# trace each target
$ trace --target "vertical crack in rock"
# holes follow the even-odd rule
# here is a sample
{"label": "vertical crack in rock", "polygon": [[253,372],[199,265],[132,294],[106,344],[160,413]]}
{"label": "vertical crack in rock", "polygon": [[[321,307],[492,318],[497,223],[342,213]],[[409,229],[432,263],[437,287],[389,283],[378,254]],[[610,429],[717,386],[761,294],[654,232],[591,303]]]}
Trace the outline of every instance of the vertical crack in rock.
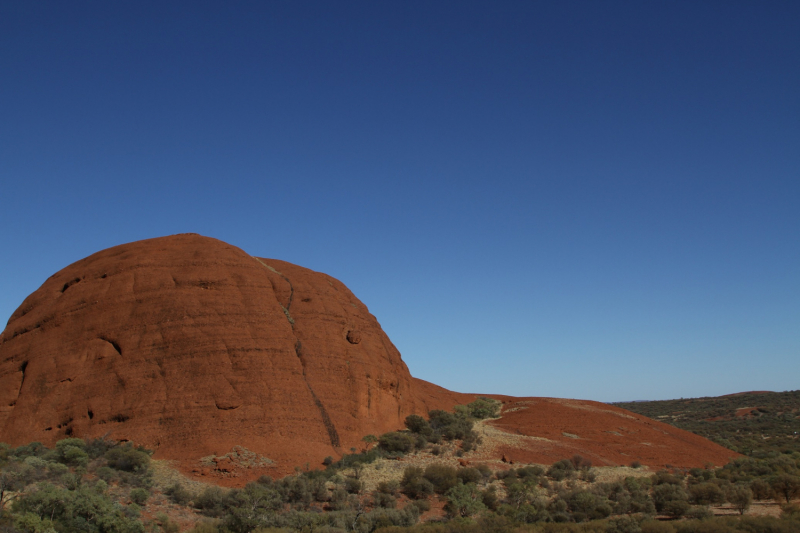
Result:
{"label": "vertical crack in rock", "polygon": [[290,294],[286,307],[278,300],[276,293],[275,297],[285,314],[292,327],[292,332],[295,338],[295,353],[301,363],[303,379],[308,389],[313,401],[319,412],[324,426],[328,434],[332,446],[338,449],[341,445],[340,437],[326,409],[314,391],[306,376],[306,362],[302,353],[302,344],[294,332],[294,327],[295,323],[290,314],[289,309],[293,300],[294,290],[292,283],[285,275],[265,263],[256,257],[253,257],[256,261],[266,268],[282,277],[289,284],[290,290]]}
{"label": "vertical crack in rock", "polygon": [[24,383],[25,377],[25,373],[28,365],[28,361],[24,361],[21,365],[20,367],[20,371],[22,374],[22,378],[20,384],[20,390],[21,390]]}
{"label": "vertical crack in rock", "polygon": [[[287,318],[291,326],[294,327],[294,320],[291,316],[289,310],[293,300],[294,291],[293,286],[289,279],[284,275],[280,272],[271,266],[265,263],[258,258],[257,257],[253,257],[256,261],[269,270],[277,274],[282,278],[289,284],[290,290],[290,294],[285,308],[282,303],[278,299],[276,294],[276,299]],[[274,285],[273,288],[274,291]]]}
{"label": "vertical crack in rock", "polygon": [[339,435],[326,409],[315,393],[306,376],[306,363],[302,353],[302,344],[300,340],[296,338],[295,348],[295,352],[302,366],[303,378],[314,402],[319,411],[322,420],[330,439],[332,446],[336,448],[341,446]]}

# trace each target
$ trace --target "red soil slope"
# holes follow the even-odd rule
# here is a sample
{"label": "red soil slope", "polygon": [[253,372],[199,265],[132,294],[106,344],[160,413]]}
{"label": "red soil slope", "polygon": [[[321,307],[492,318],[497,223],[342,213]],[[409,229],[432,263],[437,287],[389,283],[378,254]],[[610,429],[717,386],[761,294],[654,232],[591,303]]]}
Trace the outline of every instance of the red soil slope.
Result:
{"label": "red soil slope", "polygon": [[548,464],[577,454],[590,459],[595,466],[628,465],[635,460],[652,467],[703,467],[708,463],[721,466],[740,455],[697,435],[616,407],[593,401],[546,398],[511,398],[503,396],[493,396],[504,403],[501,419],[490,422],[493,426],[512,434],[534,438],[511,439],[511,444],[499,448],[497,453],[503,453],[509,460]]}
{"label": "red soil slope", "polygon": [[[68,435],[132,440],[156,450],[156,457],[178,460],[183,471],[246,480],[264,473],[282,475],[305,463],[316,465],[326,456],[336,456],[360,445],[361,436],[402,428],[406,415],[469,402],[476,396],[456,393],[411,377],[398,352],[369,311],[342,283],[324,274],[281,261],[251,257],[242,250],[215,239],[189,234],[133,242],[99,252],[57,272],[20,305],[0,337],[0,441],[15,445],[37,440],[49,445]],[[598,464],[669,459],[677,467],[721,461],[721,452],[705,440],[635,415],[602,415],[564,407],[566,400],[538,400],[535,410],[508,411],[497,427],[549,438],[568,425]],[[614,445],[613,433],[621,425],[642,433],[661,456],[632,438]],[[662,445],[649,427],[676,436]],[[534,457],[561,459],[561,451]]]}

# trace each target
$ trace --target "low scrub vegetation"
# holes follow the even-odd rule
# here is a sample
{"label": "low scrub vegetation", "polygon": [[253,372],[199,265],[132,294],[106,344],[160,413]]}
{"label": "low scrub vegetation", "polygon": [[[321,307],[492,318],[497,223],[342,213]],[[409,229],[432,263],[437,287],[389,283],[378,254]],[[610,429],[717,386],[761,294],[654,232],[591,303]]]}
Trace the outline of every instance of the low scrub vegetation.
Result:
{"label": "low scrub vegetation", "polygon": [[[405,430],[365,439],[364,451],[324,460],[324,469],[308,470],[277,480],[264,476],[242,488],[228,489],[212,486],[194,493],[179,483],[157,490],[153,486],[149,451],[130,445],[97,440],[87,442],[73,438],[60,440],[52,450],[36,443],[16,448],[0,445],[0,533],[133,532],[177,532],[180,528],[161,511],[166,508],[195,517],[194,533],[340,532],[381,533],[513,533],[784,533],[800,531],[800,508],[794,503],[800,496],[800,453],[774,453],[762,458],[745,457],[721,468],[663,471],[600,483],[590,461],[578,455],[544,466],[530,465],[495,471],[484,465],[454,465],[453,451],[480,444],[473,426],[478,416],[495,416],[497,406],[482,400],[451,412],[431,411],[428,417],[408,416]],[[408,466],[395,478],[365,484],[365,466],[381,458],[389,459],[424,450],[429,458],[436,457],[434,450],[442,445],[449,449],[447,457],[421,466]],[[783,506],[781,518],[745,515],[753,502],[768,499]],[[725,503],[742,516],[713,518],[710,507]],[[435,505],[438,510],[434,519],[419,519]]]}
{"label": "low scrub vegetation", "polygon": [[800,452],[800,390],[796,391],[776,392],[674,400],[618,403],[614,405],[695,433],[737,452],[760,459],[771,453]]}

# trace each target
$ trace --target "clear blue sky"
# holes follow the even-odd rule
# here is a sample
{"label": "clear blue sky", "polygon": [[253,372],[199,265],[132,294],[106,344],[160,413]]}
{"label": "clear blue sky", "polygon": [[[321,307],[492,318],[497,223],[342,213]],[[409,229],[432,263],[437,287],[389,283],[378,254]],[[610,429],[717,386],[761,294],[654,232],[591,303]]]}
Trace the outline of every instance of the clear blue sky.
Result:
{"label": "clear blue sky", "polygon": [[346,283],[377,317],[415,376],[461,391],[584,398],[607,401],[716,395],[747,390],[800,389],[800,1],[508,2],[143,2],[126,2],[0,2],[0,320],[4,321],[50,274],[83,257],[116,244],[181,232],[195,232],[222,239],[254,255],[284,259],[331,275]]}

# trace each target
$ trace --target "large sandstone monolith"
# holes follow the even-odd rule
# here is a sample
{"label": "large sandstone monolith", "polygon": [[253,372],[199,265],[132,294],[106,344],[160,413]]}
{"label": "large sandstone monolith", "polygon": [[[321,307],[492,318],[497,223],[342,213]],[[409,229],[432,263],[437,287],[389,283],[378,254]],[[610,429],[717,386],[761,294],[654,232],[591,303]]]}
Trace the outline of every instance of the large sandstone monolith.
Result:
{"label": "large sandstone monolith", "polygon": [[239,445],[263,457],[256,462],[282,473],[311,460],[316,465],[323,457],[349,451],[365,434],[377,434],[402,427],[405,416],[435,407],[451,408],[459,396],[442,389],[439,398],[415,394],[414,383],[397,350],[364,305],[344,285],[332,277],[278,260],[257,258],[218,240],[189,233],[125,244],[96,253],[57,272],[23,302],[0,337],[0,439],[15,445],[36,440],[49,444],[69,435],[131,440],[156,450],[158,457],[184,460],[185,465],[199,463],[202,457],[226,455]]}

